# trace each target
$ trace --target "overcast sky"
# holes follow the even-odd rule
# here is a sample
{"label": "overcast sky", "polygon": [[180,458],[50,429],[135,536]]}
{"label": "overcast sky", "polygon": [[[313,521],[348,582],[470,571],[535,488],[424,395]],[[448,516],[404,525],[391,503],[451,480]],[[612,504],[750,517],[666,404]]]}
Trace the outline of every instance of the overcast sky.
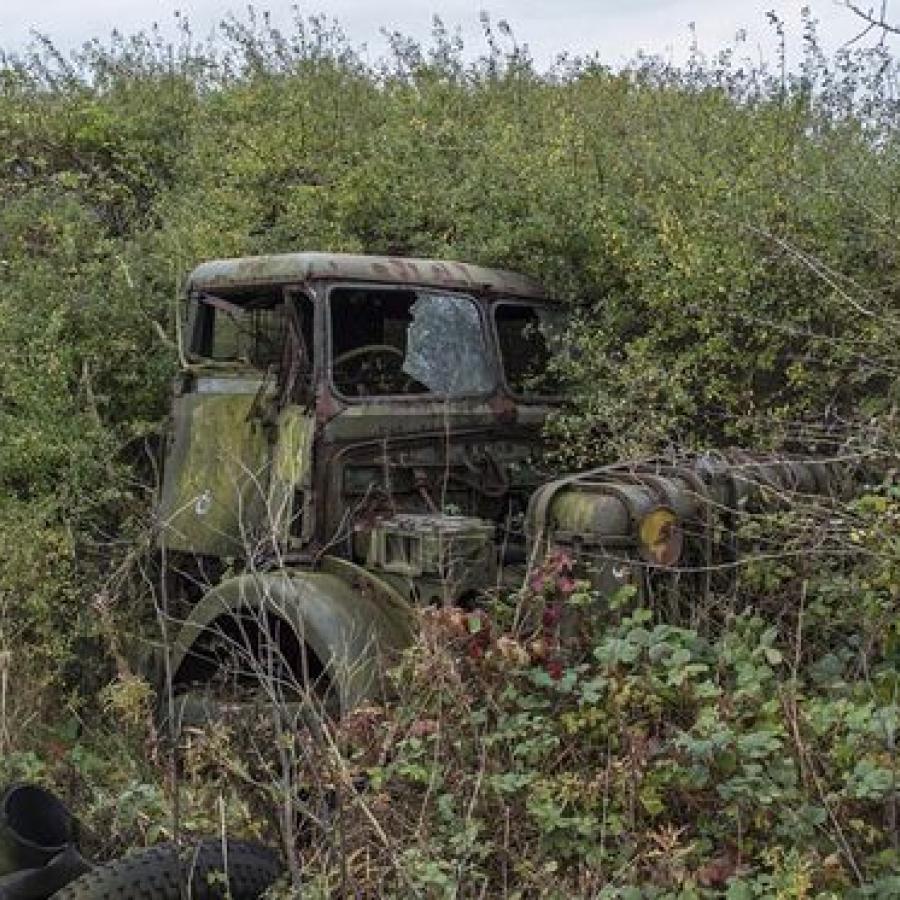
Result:
{"label": "overcast sky", "polygon": [[[683,60],[690,40],[689,25],[694,21],[701,49],[710,53],[732,40],[740,28],[747,31],[749,52],[771,56],[776,41],[766,21],[766,10],[773,10],[786,21],[794,57],[801,43],[800,8],[808,4],[821,23],[822,42],[833,50],[860,32],[859,22],[839,0],[579,0],[316,0],[300,4],[305,13],[323,13],[338,20],[354,44],[367,46],[369,57],[376,58],[385,47],[380,29],[398,30],[418,39],[427,38],[434,13],[440,15],[449,26],[461,28],[468,47],[476,51],[482,47],[478,14],[485,9],[494,20],[508,19],[519,43],[526,43],[541,66],[550,64],[559,51],[581,54],[599,52],[603,61],[613,65],[623,62],[641,49],[666,55],[676,61]],[[166,31],[172,28],[175,9],[189,16],[197,36],[210,35],[216,23],[231,11],[241,16],[247,4],[239,0],[71,0],[0,0],[0,48],[9,51],[23,50],[34,30],[47,35],[62,49],[72,48],[92,37],[106,38],[114,28],[129,33],[158,22]],[[277,25],[288,25],[295,0],[261,0],[257,8],[270,10]],[[900,0],[887,4],[894,20],[900,20]],[[859,0],[862,6],[877,5],[871,0]]]}

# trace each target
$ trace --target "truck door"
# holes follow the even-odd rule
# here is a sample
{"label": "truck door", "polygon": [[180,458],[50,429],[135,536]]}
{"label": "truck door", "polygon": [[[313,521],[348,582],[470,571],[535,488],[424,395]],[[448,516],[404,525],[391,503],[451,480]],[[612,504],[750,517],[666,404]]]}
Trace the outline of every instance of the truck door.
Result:
{"label": "truck door", "polygon": [[[239,294],[223,297],[201,296],[192,298],[192,313],[189,323],[187,365],[176,379],[171,426],[165,461],[159,516],[169,549],[203,555],[249,558],[267,553],[273,542],[291,531],[292,498],[286,501],[287,481],[292,492],[301,461],[288,465],[286,441],[278,438],[280,430],[290,434],[290,446],[300,453],[307,453],[297,412],[288,413],[302,394],[302,378],[310,378],[311,366],[304,331],[311,333],[312,312],[278,291]],[[273,480],[273,461],[278,475]]]}

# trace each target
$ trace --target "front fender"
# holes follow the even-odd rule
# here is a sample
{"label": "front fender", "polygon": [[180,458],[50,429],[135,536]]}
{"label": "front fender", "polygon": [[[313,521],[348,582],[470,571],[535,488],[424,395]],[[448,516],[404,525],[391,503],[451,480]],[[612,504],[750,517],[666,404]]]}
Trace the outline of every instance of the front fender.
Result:
{"label": "front fender", "polygon": [[270,572],[246,574],[229,579],[212,588],[193,609],[177,635],[173,648],[171,669],[176,678],[192,647],[213,623],[224,616],[235,617],[243,612],[275,614],[289,625],[322,664],[333,687],[337,689],[341,711],[347,711],[372,695],[376,686],[379,667],[385,656],[402,649],[410,643],[413,635],[413,617],[411,608],[397,592],[358,566],[339,560],[326,560],[321,571],[282,569]]}

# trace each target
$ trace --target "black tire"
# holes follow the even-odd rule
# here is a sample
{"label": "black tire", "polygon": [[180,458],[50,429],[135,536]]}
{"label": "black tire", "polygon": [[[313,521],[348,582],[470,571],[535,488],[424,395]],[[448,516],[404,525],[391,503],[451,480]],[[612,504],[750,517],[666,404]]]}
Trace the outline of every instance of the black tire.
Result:
{"label": "black tire", "polygon": [[180,879],[189,880],[189,896],[194,900],[219,900],[228,896],[234,900],[257,900],[276,880],[283,870],[278,857],[272,850],[260,844],[238,841],[227,841],[229,894],[222,875],[225,869],[222,842],[215,840],[206,840],[182,850],[180,858],[175,844],[164,844],[138,851],[94,869],[53,895],[54,900],[181,900]]}

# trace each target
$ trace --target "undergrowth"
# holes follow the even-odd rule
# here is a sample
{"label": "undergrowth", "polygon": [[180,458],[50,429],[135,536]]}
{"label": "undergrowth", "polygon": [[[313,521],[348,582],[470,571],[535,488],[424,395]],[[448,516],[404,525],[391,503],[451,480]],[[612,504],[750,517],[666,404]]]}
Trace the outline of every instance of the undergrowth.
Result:
{"label": "undergrowth", "polygon": [[[895,897],[900,889],[898,842],[898,655],[900,651],[900,487],[889,482],[848,507],[853,556],[759,563],[738,592],[716,597],[701,620],[687,627],[625,585],[612,598],[593,595],[577,563],[564,553],[550,555],[518,593],[486,599],[479,609],[441,608],[421,611],[419,639],[391,669],[381,703],[365,706],[313,733],[275,705],[251,721],[228,721],[183,732],[177,783],[184,834],[227,831],[280,844],[303,879],[303,897],[702,897],[755,898]],[[77,737],[59,732],[43,752],[5,756],[0,775],[44,781],[63,789],[82,814],[90,849],[103,856],[170,836],[175,792],[146,716],[150,698],[121,682],[108,696],[126,729]],[[764,578],[771,606],[767,611],[750,602],[758,586]]]}

